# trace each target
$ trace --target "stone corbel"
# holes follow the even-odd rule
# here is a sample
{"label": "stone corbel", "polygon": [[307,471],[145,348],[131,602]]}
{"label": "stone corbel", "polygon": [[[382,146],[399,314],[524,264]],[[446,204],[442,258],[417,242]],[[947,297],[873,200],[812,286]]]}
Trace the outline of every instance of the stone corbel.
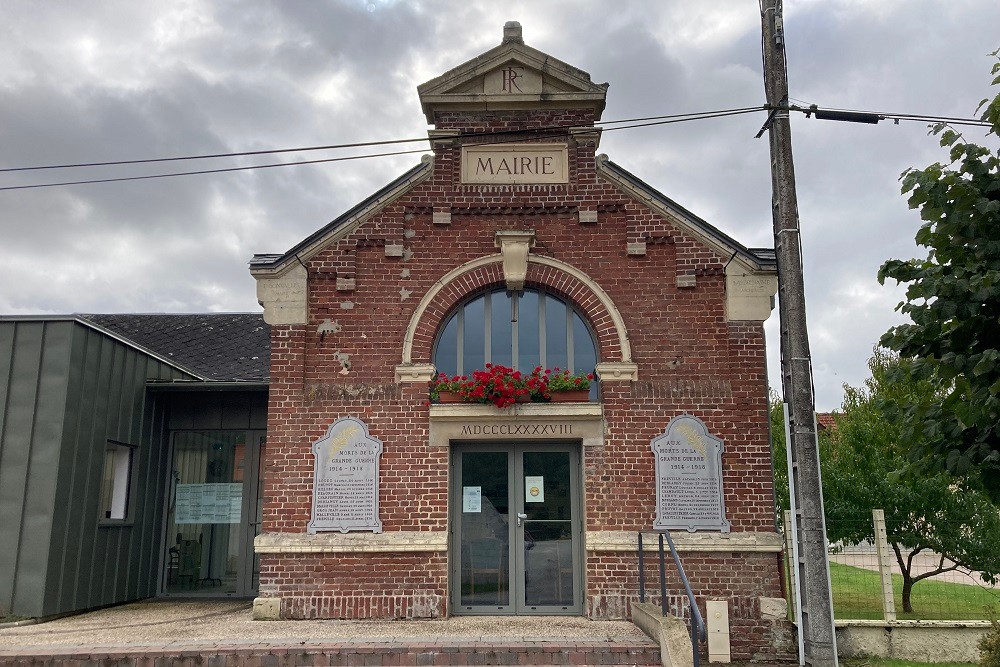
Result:
{"label": "stone corbel", "polygon": [[535,231],[496,231],[495,242],[496,246],[500,249],[503,260],[503,268],[506,285],[508,290],[517,291],[523,289],[527,271],[527,262],[529,250],[535,243]]}
{"label": "stone corbel", "polygon": [[305,324],[307,319],[307,270],[300,264],[295,266],[280,276],[255,276],[257,283],[256,287],[258,303],[264,307],[263,320],[270,325]]}
{"label": "stone corbel", "polygon": [[403,363],[395,366],[395,374],[397,383],[423,383],[428,382],[434,378],[436,372],[435,365],[429,364]]}
{"label": "stone corbel", "polygon": [[776,273],[753,273],[734,263],[726,271],[726,315],[728,321],[766,321],[770,315],[774,305],[774,299],[778,286]]}
{"label": "stone corbel", "polygon": [[630,382],[638,380],[638,366],[636,363],[623,361],[624,362],[602,362],[597,364],[596,369],[597,374],[601,381],[606,382],[610,381],[615,382]]}

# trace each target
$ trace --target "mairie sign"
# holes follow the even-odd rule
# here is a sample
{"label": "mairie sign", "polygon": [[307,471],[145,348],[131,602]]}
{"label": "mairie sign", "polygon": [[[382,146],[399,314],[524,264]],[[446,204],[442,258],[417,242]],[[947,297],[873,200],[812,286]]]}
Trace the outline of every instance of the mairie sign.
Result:
{"label": "mairie sign", "polygon": [[568,165],[567,148],[565,144],[504,144],[500,145],[476,146],[462,147],[462,182],[470,184],[551,184],[568,182]]}

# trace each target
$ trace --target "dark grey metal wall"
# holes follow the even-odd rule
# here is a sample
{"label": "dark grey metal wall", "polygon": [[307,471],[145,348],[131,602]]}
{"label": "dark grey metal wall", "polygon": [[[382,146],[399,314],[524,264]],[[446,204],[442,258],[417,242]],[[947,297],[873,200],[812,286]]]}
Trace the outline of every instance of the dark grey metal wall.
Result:
{"label": "dark grey metal wall", "polygon": [[[146,396],[147,379],[178,379],[191,377],[177,369],[76,321],[0,321],[0,610],[26,616],[45,616],[155,595],[167,453],[166,417]],[[115,525],[99,521],[100,485],[107,439],[135,445],[128,519]]]}

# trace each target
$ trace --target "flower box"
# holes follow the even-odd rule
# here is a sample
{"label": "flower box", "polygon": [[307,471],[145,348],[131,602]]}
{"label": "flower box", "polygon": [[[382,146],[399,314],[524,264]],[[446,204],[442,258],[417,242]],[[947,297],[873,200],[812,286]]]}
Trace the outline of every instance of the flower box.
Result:
{"label": "flower box", "polygon": [[550,393],[550,402],[589,402],[590,392],[589,390],[567,390],[565,391],[554,391]]}
{"label": "flower box", "polygon": [[460,403],[465,402],[463,398],[458,392],[452,391],[439,391],[437,399],[438,403]]}

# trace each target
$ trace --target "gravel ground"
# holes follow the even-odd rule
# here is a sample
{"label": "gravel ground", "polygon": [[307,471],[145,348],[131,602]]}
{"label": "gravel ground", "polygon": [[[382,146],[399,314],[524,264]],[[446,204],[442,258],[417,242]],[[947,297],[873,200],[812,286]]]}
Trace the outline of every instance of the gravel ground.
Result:
{"label": "gravel ground", "polygon": [[593,621],[580,617],[505,617],[467,616],[425,621],[252,621],[250,615],[251,607],[248,601],[190,601],[156,600],[117,606],[33,625],[0,628],[0,647],[85,644],[90,646],[147,645],[170,643],[317,641],[430,641],[448,639],[459,641],[493,641],[506,639],[512,641],[567,640],[586,641],[621,640],[642,641],[646,636],[628,621]]}

